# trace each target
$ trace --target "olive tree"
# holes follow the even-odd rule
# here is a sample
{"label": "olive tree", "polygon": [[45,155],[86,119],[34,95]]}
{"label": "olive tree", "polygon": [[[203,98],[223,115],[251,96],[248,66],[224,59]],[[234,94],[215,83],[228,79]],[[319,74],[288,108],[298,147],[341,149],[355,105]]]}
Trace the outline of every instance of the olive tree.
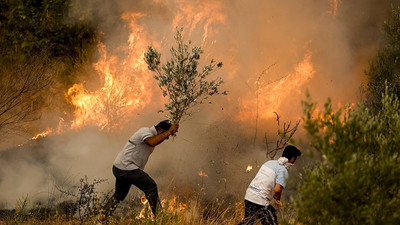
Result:
{"label": "olive tree", "polygon": [[368,79],[365,89],[365,100],[366,104],[371,110],[376,111],[380,110],[381,106],[381,97],[385,90],[386,84],[390,93],[394,93],[399,99],[400,95],[400,66],[399,62],[400,52],[400,7],[393,7],[390,19],[384,22],[383,29],[382,45],[380,48],[376,57],[370,61],[368,70],[365,72]]}
{"label": "olive tree", "polygon": [[[169,119],[175,123],[179,122],[183,116],[190,115],[190,108],[201,103],[209,97],[220,93],[219,87],[223,82],[221,77],[207,82],[206,78],[217,68],[223,67],[221,62],[216,63],[213,59],[208,65],[205,65],[202,69],[198,70],[200,57],[203,52],[202,48],[197,46],[189,49],[190,40],[188,44],[183,43],[182,29],[177,29],[175,39],[177,46],[170,49],[171,59],[164,64],[161,64],[161,54],[156,50],[150,46],[144,56],[149,70],[155,72],[154,78],[156,79],[164,97],[168,97],[168,101],[165,105],[165,109],[160,111],[169,112]],[[226,94],[225,90],[222,94]]]}

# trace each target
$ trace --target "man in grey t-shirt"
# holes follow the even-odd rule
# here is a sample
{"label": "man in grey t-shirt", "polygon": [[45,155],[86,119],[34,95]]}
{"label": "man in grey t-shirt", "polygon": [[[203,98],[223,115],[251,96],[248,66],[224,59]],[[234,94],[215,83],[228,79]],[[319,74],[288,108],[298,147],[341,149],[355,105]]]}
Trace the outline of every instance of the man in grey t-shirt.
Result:
{"label": "man in grey t-shirt", "polygon": [[112,170],[115,177],[116,177],[115,192],[106,207],[106,217],[114,211],[120,201],[125,199],[131,186],[134,185],[144,192],[153,213],[155,216],[158,207],[160,207],[157,185],[153,179],[146,173],[143,170],[147,162],[150,155],[153,151],[155,146],[160,144],[178,131],[179,124],[172,124],[167,120],[165,120],[150,128],[146,127],[140,129],[134,134],[129,139],[122,150],[117,156],[113,164]]}

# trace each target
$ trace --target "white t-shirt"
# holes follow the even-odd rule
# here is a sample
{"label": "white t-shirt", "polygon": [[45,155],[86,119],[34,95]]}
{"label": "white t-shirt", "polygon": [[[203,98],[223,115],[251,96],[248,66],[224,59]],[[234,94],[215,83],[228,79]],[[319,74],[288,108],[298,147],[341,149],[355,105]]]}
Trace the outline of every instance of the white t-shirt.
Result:
{"label": "white t-shirt", "polygon": [[122,170],[133,170],[138,168],[143,170],[146,164],[151,153],[153,152],[154,148],[150,146],[145,143],[145,139],[157,135],[157,132],[154,126],[150,127],[151,128],[145,127],[140,129],[134,134],[130,138],[122,150],[117,156],[114,162],[114,166]]}
{"label": "white t-shirt", "polygon": [[255,177],[250,184],[246,192],[245,199],[251,202],[261,205],[268,206],[273,198],[274,194],[274,188],[276,183],[280,184],[284,188],[286,185],[286,180],[288,177],[288,172],[284,165],[280,165],[277,160],[270,160],[262,165]]}

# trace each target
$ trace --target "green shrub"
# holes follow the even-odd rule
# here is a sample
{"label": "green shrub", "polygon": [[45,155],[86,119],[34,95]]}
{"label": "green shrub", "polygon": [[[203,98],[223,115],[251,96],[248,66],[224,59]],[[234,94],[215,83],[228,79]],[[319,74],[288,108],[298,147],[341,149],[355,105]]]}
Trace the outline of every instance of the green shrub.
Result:
{"label": "green shrub", "polygon": [[296,203],[296,207],[300,222],[307,224],[400,224],[400,212],[397,208],[400,204],[400,183],[399,150],[398,145],[400,141],[400,110],[399,101],[395,95],[389,95],[387,90],[382,97],[382,109],[374,115],[369,109],[360,104],[353,108],[347,107],[333,112],[330,100],[325,105],[325,111],[317,114],[315,105],[308,94],[307,100],[303,102],[305,127],[311,139],[311,143],[315,149],[322,157],[320,161],[306,169],[303,182],[300,186]]}

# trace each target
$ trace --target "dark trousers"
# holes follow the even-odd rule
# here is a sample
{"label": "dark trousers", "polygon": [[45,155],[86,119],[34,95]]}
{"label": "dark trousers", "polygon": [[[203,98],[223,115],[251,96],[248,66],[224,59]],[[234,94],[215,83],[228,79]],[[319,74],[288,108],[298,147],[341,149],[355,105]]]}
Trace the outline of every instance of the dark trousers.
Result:
{"label": "dark trousers", "polygon": [[244,201],[245,205],[245,214],[244,219],[238,224],[241,225],[251,225],[255,222],[260,219],[263,225],[277,225],[277,217],[275,212],[276,212],[275,208],[270,205],[266,206],[256,204],[252,202],[246,200]]}
{"label": "dark trousers", "polygon": [[115,188],[115,192],[112,197],[111,205],[111,209],[113,208],[115,209],[118,203],[126,198],[127,195],[131,186],[134,185],[138,188],[143,191],[148,201],[152,211],[155,216],[158,207],[159,210],[161,207],[158,194],[158,190],[157,185],[153,179],[146,173],[140,169],[130,170],[129,171],[121,170],[113,166],[112,170],[114,175],[116,178]]}

